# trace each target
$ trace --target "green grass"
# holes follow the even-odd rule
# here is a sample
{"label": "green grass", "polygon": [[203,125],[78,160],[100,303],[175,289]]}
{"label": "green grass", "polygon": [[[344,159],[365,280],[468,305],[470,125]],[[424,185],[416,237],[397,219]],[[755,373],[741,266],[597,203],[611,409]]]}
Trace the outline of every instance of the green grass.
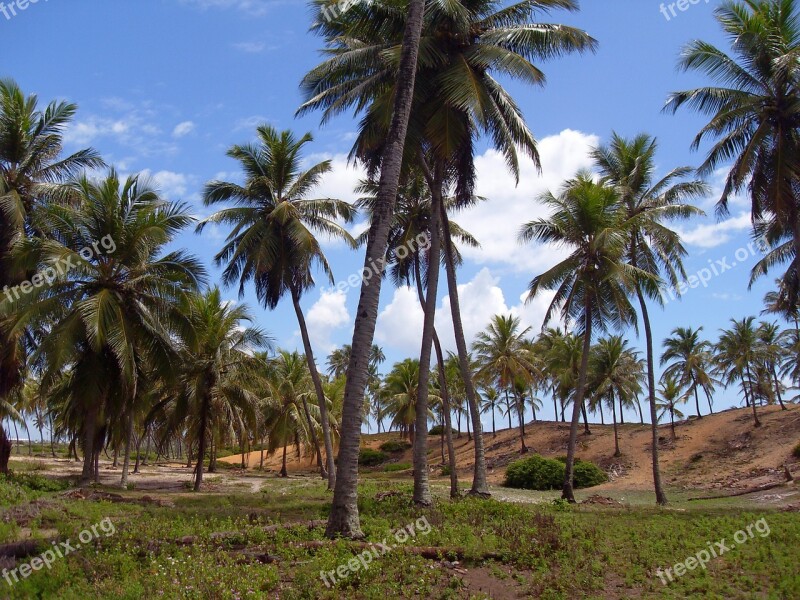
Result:
{"label": "green grass", "polygon": [[[433,508],[421,510],[410,505],[411,485],[385,480],[366,480],[360,487],[359,511],[368,541],[379,542],[424,516],[432,528],[410,544],[441,548],[442,557],[455,547],[465,552],[467,569],[481,565],[520,596],[552,599],[622,597],[669,598],[800,598],[796,553],[800,543],[800,518],[797,514],[691,502],[665,510],[647,506],[611,509],[548,503],[536,505],[467,499],[451,502],[438,496]],[[321,582],[320,570],[330,571],[354,558],[354,551],[344,540],[313,549],[298,545],[303,542],[324,540],[323,528],[297,528],[265,533],[263,525],[326,518],[331,497],[322,481],[265,478],[261,494],[174,494],[175,508],[70,500],[51,492],[33,492],[19,486],[27,496],[10,501],[20,509],[31,501],[27,494],[38,494],[35,516],[25,526],[35,532],[56,529],[64,539],[76,540],[79,532],[109,517],[117,529],[111,537],[102,536],[52,566],[52,570],[36,572],[11,588],[1,582],[10,598],[275,598],[295,599],[330,598],[482,598],[477,589],[467,588],[456,572],[430,560],[397,549],[329,589]],[[769,537],[757,536],[708,564],[707,570],[694,570],[668,586],[661,585],[655,570],[672,566],[716,541],[732,539],[735,532],[764,517],[771,530]],[[273,564],[243,563],[242,547],[280,557]],[[0,542],[12,541],[20,532],[16,523],[0,524]],[[200,539],[195,545],[178,545],[177,540],[192,534]],[[235,534],[222,542],[212,540],[211,533],[223,531]],[[378,492],[392,489],[400,494],[377,499]],[[498,560],[482,561],[488,552],[496,553]]]}

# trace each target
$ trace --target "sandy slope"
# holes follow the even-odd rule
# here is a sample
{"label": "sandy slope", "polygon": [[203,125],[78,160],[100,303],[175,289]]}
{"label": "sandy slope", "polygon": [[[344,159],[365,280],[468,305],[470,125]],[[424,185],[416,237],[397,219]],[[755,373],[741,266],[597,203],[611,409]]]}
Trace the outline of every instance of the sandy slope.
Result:
{"label": "sandy slope", "polygon": [[[791,457],[792,450],[800,441],[800,406],[790,404],[788,412],[774,406],[759,410],[763,428],[753,428],[752,412],[748,409],[734,409],[677,424],[677,441],[671,442],[669,426],[660,426],[662,472],[668,486],[680,488],[716,488],[737,489],[781,479],[785,463],[800,477],[800,462]],[[650,489],[652,485],[649,425],[620,425],[621,458],[615,458],[612,426],[591,425],[592,435],[586,436],[580,429],[578,457],[596,462],[609,472],[613,481],[603,487],[625,489]],[[502,483],[506,465],[519,457],[519,430],[515,429],[484,433],[490,483]],[[568,424],[549,422],[537,422],[526,425],[526,444],[531,450],[547,456],[565,455],[568,436]],[[460,476],[468,480],[473,463],[473,445],[464,433],[455,443]],[[307,472],[315,468],[310,456],[297,457],[295,450],[290,450],[288,467],[291,472]],[[398,438],[396,433],[364,436],[364,445],[376,449],[382,441]],[[439,465],[442,461],[438,437],[430,437],[430,465]],[[277,471],[280,467],[280,451],[271,457],[265,457],[265,468]],[[259,466],[260,452],[252,452],[248,458],[251,469]],[[239,464],[241,455],[219,459],[225,462]],[[395,459],[399,462],[411,462],[410,451]]]}

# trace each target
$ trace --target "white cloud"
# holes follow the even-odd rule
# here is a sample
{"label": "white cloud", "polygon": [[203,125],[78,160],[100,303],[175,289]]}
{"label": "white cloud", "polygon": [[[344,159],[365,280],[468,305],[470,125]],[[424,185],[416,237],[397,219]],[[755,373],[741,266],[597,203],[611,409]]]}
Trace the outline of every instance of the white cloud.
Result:
{"label": "white cloud", "polygon": [[234,124],[234,132],[246,131],[255,137],[255,129],[270,120],[265,117],[260,115],[252,115],[237,120]]}
{"label": "white cloud", "polygon": [[232,47],[235,49],[245,53],[255,54],[263,52],[267,45],[263,42],[240,42],[232,44]]}
{"label": "white cloud", "polygon": [[[524,303],[525,294],[520,295],[519,304],[509,307],[506,302],[503,291],[499,286],[499,278],[493,276],[489,268],[483,268],[469,282],[458,285],[462,323],[466,340],[469,346],[480,331],[484,330],[493,316],[499,314],[511,314],[520,318],[522,327],[531,327],[531,337],[541,329],[544,314],[554,294],[546,292],[529,304]],[[379,314],[376,331],[376,340],[381,344],[392,348],[406,355],[413,356],[419,354],[423,324],[423,314],[416,291],[409,288],[400,288],[395,290],[391,303]],[[445,295],[437,309],[436,328],[444,350],[456,351],[455,339],[451,316],[449,295]],[[446,285],[443,280],[439,285]]]}
{"label": "white cloud", "polygon": [[180,138],[185,136],[192,132],[195,128],[195,124],[191,121],[184,121],[175,126],[172,133],[173,137]]}
{"label": "white cloud", "polygon": [[751,229],[752,225],[750,214],[747,212],[742,212],[738,216],[727,219],[717,223],[710,223],[699,225],[689,230],[676,229],[685,243],[702,248],[711,248],[719,246],[727,242],[737,233]]}
{"label": "white cloud", "polygon": [[252,16],[263,16],[268,13],[270,5],[276,4],[275,0],[179,0],[180,3],[186,5],[198,8],[202,10],[215,9],[234,9]]}
{"label": "white cloud", "polygon": [[323,292],[320,297],[307,312],[306,318],[311,342],[316,354],[323,356],[329,354],[337,345],[330,340],[333,332],[352,322],[346,306],[346,293],[342,291]]}
{"label": "white cloud", "polygon": [[190,179],[187,175],[180,173],[164,170],[156,172],[152,172],[147,168],[140,173],[145,177],[149,177],[165,199],[173,201],[179,200],[186,195],[190,184]]}
{"label": "white cloud", "polygon": [[488,200],[453,216],[455,220],[478,239],[482,247],[477,249],[463,248],[462,253],[479,264],[505,264],[520,272],[539,272],[555,263],[565,252],[552,246],[532,245],[520,246],[517,241],[517,234],[522,224],[548,214],[546,208],[535,200],[547,190],[557,193],[563,182],[581,169],[592,167],[589,151],[600,142],[598,136],[566,129],[559,134],[542,139],[538,145],[542,163],[542,175],[538,174],[531,159],[520,157],[520,180],[518,186],[507,168],[503,156],[494,150],[489,150],[475,159],[478,178],[476,193]]}

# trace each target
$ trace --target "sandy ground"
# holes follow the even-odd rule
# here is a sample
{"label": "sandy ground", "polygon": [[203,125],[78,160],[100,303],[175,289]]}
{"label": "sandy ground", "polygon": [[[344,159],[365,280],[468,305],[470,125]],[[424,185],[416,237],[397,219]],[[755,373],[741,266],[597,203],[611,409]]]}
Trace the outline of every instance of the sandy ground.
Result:
{"label": "sandy ground", "polygon": [[[775,406],[758,410],[763,427],[754,429],[751,409],[732,409],[699,419],[693,418],[676,425],[677,440],[672,441],[668,424],[659,427],[662,476],[669,487],[681,489],[705,489],[736,490],[782,480],[785,464],[800,478],[800,461],[792,457],[792,450],[800,441],[800,405],[789,405],[786,412]],[[579,436],[578,457],[596,462],[610,474],[611,482],[595,489],[650,490],[653,484],[650,451],[650,425],[627,424],[619,426],[622,457],[615,458],[612,426],[590,425],[592,435],[584,435],[582,424]],[[502,484],[506,466],[520,456],[519,431],[517,427],[496,432],[485,432],[485,450],[490,484]],[[553,457],[566,454],[569,429],[565,423],[537,422],[527,424],[525,440],[530,451]],[[460,479],[468,480],[474,462],[474,447],[465,434],[454,442]],[[316,467],[313,456],[297,456],[295,449],[290,449],[288,460],[289,473],[312,473]],[[443,464],[439,437],[429,437],[429,459],[432,466]],[[385,440],[399,438],[396,433],[363,436],[364,447],[376,448]],[[270,457],[265,455],[264,468],[273,472],[279,470],[281,457],[279,452]],[[246,459],[251,469],[260,466],[261,452],[252,452]],[[241,464],[241,454],[219,460],[232,464]],[[395,462],[411,462],[411,452],[394,458]]]}

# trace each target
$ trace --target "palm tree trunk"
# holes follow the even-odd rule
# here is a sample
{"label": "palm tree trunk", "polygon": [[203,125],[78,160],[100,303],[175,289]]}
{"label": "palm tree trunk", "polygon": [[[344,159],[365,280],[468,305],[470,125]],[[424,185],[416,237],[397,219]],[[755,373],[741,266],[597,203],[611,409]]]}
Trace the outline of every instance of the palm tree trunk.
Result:
{"label": "palm tree trunk", "polygon": [[492,403],[492,427],[493,437],[496,437],[496,425],[495,418],[496,408],[494,403]]}
{"label": "palm tree trunk", "polygon": [[751,398],[752,402],[751,402],[754,419],[754,427],[760,427],[761,423],[758,417],[756,407],[756,398],[753,392],[752,388],[752,381],[750,369],[749,362],[746,365],[746,372],[748,380],[748,384],[751,386],[750,388]]}
{"label": "palm tree trunk", "polygon": [[585,321],[583,346],[578,384],[573,401],[573,412],[571,420],[567,457],[565,468],[565,478],[561,497],[571,503],[576,503],[573,488],[573,478],[575,454],[577,439],[577,434],[581,411],[583,404],[587,378],[589,356],[591,348],[592,322],[592,307],[588,294],[585,306]]}
{"label": "palm tree trunk", "polygon": [[620,457],[621,453],[619,443],[618,427],[617,422],[613,390],[611,393],[611,397],[612,415],[614,432],[615,444],[615,452],[614,457]]}
{"label": "palm tree trunk", "polygon": [[528,452],[528,449],[525,443],[524,412],[524,404],[522,398],[517,398],[517,405],[519,424],[519,429],[521,445],[520,454],[524,454]]}
{"label": "palm tree trunk", "polygon": [[637,293],[642,313],[642,317],[645,330],[646,341],[648,389],[651,423],[652,445],[652,458],[654,486],[657,504],[665,506],[668,502],[662,486],[659,461],[658,436],[657,424],[658,424],[656,397],[652,332],[648,313],[644,296],[639,286],[637,286]]}
{"label": "palm tree trunk", "polygon": [[556,392],[555,385],[552,389],[552,396],[554,407],[554,422],[558,423],[558,406],[556,396]]}
{"label": "palm tree trunk", "polygon": [[12,448],[12,445],[6,433],[4,425],[0,422],[0,474],[7,475],[8,473],[8,466]]}
{"label": "palm tree trunk", "polygon": [[774,365],[772,365],[772,371],[777,397],[782,410],[787,410],[786,406],[785,406],[783,401],[782,396],[780,389],[780,383],[778,379],[776,370]]}
{"label": "palm tree trunk", "polygon": [[130,465],[131,445],[131,439],[133,435],[133,419],[132,410],[128,416],[126,426],[126,433],[124,449],[123,465],[120,485],[123,489],[127,489]]}
{"label": "palm tree trunk", "polygon": [[88,484],[92,479],[94,468],[94,457],[95,451],[94,446],[96,434],[96,424],[98,413],[98,406],[92,403],[86,412],[86,416],[84,420],[84,462],[80,482],[81,485]]}
{"label": "palm tree trunk", "polygon": [[207,389],[204,393],[203,399],[201,405],[201,410],[200,421],[198,431],[198,449],[196,470],[195,477],[194,492],[200,491],[203,478],[203,471],[206,448],[206,440],[211,399],[210,395],[213,385],[209,384]]}
{"label": "palm tree trunk", "polygon": [[692,387],[694,388],[694,393],[696,404],[696,410],[698,419],[702,417],[700,409],[699,400],[699,396],[696,381],[692,375],[691,379],[692,383]]}
{"label": "palm tree trunk", "polygon": [[392,215],[394,211],[401,172],[406,135],[413,101],[417,61],[425,7],[425,0],[409,0],[408,15],[402,45],[392,117],[383,154],[377,206],[372,219],[364,266],[371,274],[379,266],[373,277],[362,284],[354,328],[350,361],[348,367],[341,427],[341,439],[338,464],[339,470],[326,532],[327,537],[363,538],[357,505],[358,459],[364,394],[368,378],[369,357],[373,341],[379,303],[383,267]]}
{"label": "palm tree trunk", "polygon": [[[413,449],[414,480],[413,503],[419,506],[430,506],[432,503],[428,478],[427,449],[427,431],[430,370],[436,307],[438,295],[439,271],[441,251],[441,233],[440,220],[442,200],[442,190],[443,168],[438,164],[434,166],[434,174],[428,169],[424,156],[420,156],[420,162],[431,193],[431,216],[429,228],[430,246],[428,252],[428,276],[424,307],[424,319],[420,355],[419,376],[415,411],[417,442]],[[416,257],[417,262],[421,257]]]}
{"label": "palm tree trunk", "polygon": [[287,446],[286,442],[284,442],[282,454],[282,465],[280,473],[280,477],[286,478],[288,477],[287,462]]}
{"label": "palm tree trunk", "polygon": [[644,425],[644,420],[643,413],[641,405],[641,403],[638,397],[636,399],[639,415],[640,413],[640,424]]}
{"label": "palm tree trunk", "polygon": [[[442,400],[443,426],[443,434],[446,441],[450,474],[450,498],[460,497],[455,453],[452,433],[451,418],[451,409],[446,377],[444,357],[439,337],[434,326],[432,334],[433,346],[436,354],[439,380]],[[422,289],[422,281],[419,261],[414,262],[415,276],[418,295],[421,305],[425,310],[425,295]]]}
{"label": "palm tree trunk", "polygon": [[473,481],[470,494],[485,497],[490,497],[487,483],[485,458],[482,428],[476,394],[468,357],[468,353],[462,323],[455,265],[454,249],[450,233],[450,225],[447,213],[443,205],[441,213],[444,237],[445,259],[450,303],[460,367],[472,421],[475,441],[474,447],[475,459]]}
{"label": "palm tree trunk", "polygon": [[605,425],[604,419],[604,415],[602,401],[598,401],[598,407],[601,419],[601,425]]}
{"label": "palm tree trunk", "polygon": [[581,403],[581,410],[584,421],[584,429],[585,427],[584,435],[591,435],[591,431],[589,427],[588,420],[588,416],[586,408],[586,404],[585,401]]}
{"label": "palm tree trunk", "polygon": [[619,403],[619,407],[620,411],[619,416],[619,420],[620,424],[625,424],[624,418],[624,414],[623,401],[621,397],[618,399]]}
{"label": "palm tree trunk", "polygon": [[670,406],[671,428],[672,439],[676,441],[677,438],[674,421],[674,408],[671,402]]}
{"label": "palm tree trunk", "polygon": [[299,292],[292,286],[291,294],[296,315],[300,328],[306,359],[320,408],[320,418],[326,452],[327,470],[322,461],[320,447],[317,437],[316,430],[312,422],[306,399],[303,396],[303,405],[313,445],[316,452],[322,478],[328,478],[328,490],[334,489],[336,482],[336,476],[332,440],[327,405],[321,379],[317,370],[313,352],[304,316],[300,304]]}

